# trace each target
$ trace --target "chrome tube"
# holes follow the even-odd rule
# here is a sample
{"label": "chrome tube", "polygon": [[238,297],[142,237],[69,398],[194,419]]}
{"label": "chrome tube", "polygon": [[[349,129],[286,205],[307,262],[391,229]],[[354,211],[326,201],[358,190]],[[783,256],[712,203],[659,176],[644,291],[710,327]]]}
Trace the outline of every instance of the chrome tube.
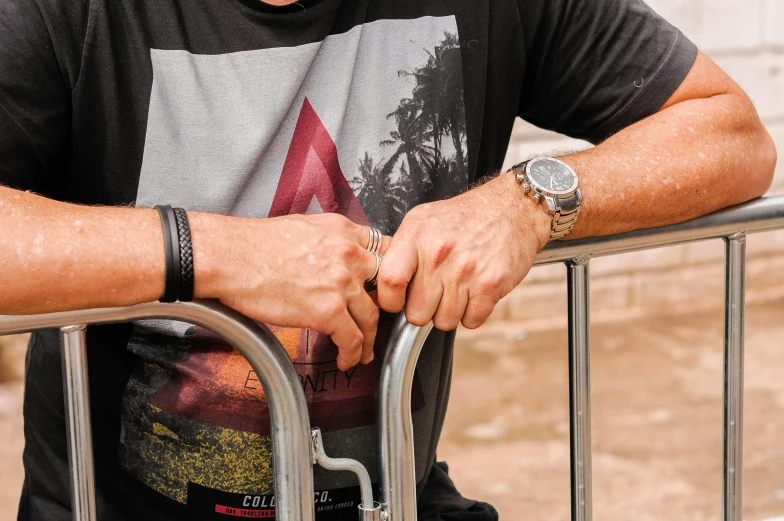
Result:
{"label": "chrome tube", "polygon": [[745,256],[746,238],[744,233],[738,233],[725,239],[725,321],[724,344],[724,413],[723,470],[722,521],[742,521],[743,517],[743,409],[744,379],[743,370],[744,360]]}
{"label": "chrome tube", "polygon": [[89,394],[89,384],[85,334],[86,326],[79,325],[60,328],[62,366],[68,452],[73,519],[79,521],[97,521],[92,437]]}
{"label": "chrome tube", "polygon": [[591,433],[590,355],[589,292],[589,258],[574,259],[567,263],[568,313],[568,352],[570,403],[570,439],[571,515],[572,521],[592,521],[592,456]]}
{"label": "chrome tube", "polygon": [[271,417],[271,435],[273,447],[274,483],[276,494],[276,519],[283,521],[306,521],[314,519],[314,491],[310,453],[310,429],[304,392],[289,356],[273,334],[267,328],[216,302],[201,301],[189,303],[162,304],[157,302],[122,308],[85,310],[29,316],[0,316],[0,335],[63,327],[73,324],[99,324],[123,322],[148,318],[164,318],[181,320],[201,326],[218,334],[244,355],[259,377],[267,398]]}
{"label": "chrome tube", "polygon": [[371,510],[375,507],[373,498],[372,483],[367,469],[357,460],[346,458],[331,458],[325,453],[321,431],[318,427],[311,431],[313,463],[318,464],[326,470],[335,471],[348,471],[354,473],[357,477],[359,482],[362,502],[361,508],[367,510]]}
{"label": "chrome tube", "polygon": [[428,335],[433,327],[432,323],[420,328],[409,324],[402,312],[396,319],[389,339],[380,374],[378,401],[378,434],[380,481],[380,502],[387,515],[387,521],[413,521],[417,520],[416,497],[416,480],[411,399],[413,380],[417,361]]}
{"label": "chrome tube", "polygon": [[556,241],[549,244],[537,255],[535,265],[541,265],[567,261],[581,255],[590,254],[594,257],[649,249],[681,243],[714,238],[722,238],[742,230],[748,233],[767,231],[784,228],[784,196],[777,196],[758,199],[682,223],[603,237],[595,237],[565,241]]}

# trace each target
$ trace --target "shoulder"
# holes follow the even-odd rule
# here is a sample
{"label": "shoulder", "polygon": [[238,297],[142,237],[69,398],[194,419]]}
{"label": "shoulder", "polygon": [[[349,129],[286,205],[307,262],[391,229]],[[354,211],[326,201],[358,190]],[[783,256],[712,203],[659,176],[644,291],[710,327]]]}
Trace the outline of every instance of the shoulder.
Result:
{"label": "shoulder", "polygon": [[[47,35],[51,50],[64,77],[73,87],[78,80],[82,51],[86,41],[91,10],[94,6],[95,0],[3,0],[3,4],[15,4],[19,9],[29,13],[26,20],[16,20],[21,24],[37,34]],[[40,46],[40,42],[35,43]]]}

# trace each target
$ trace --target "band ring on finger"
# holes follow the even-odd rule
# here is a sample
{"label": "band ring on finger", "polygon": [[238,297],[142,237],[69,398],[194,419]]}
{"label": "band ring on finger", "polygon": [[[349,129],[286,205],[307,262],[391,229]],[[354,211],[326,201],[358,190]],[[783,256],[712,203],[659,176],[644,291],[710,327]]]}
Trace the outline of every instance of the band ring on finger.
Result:
{"label": "band ring on finger", "polygon": [[377,252],[373,252],[376,258],[376,265],[375,270],[373,274],[365,283],[365,288],[375,288],[377,281],[378,276],[380,269],[381,263],[383,260],[383,256]]}
{"label": "band ring on finger", "polygon": [[382,241],[382,234],[376,227],[367,226],[368,231],[369,235],[368,243],[366,249],[372,253],[377,254]]}

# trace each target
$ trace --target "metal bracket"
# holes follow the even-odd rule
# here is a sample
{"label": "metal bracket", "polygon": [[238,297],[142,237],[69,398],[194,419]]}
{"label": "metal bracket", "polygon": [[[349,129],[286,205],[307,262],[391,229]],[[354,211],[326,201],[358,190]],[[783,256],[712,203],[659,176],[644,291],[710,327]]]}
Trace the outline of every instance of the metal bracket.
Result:
{"label": "metal bracket", "polygon": [[346,458],[332,458],[326,455],[324,451],[322,435],[319,428],[312,428],[311,433],[313,465],[317,464],[328,470],[335,471],[349,471],[355,473],[359,481],[362,500],[362,504],[359,507],[359,517],[360,521],[382,521],[386,517],[382,515],[381,505],[373,500],[372,486],[369,474],[366,468],[358,461]]}

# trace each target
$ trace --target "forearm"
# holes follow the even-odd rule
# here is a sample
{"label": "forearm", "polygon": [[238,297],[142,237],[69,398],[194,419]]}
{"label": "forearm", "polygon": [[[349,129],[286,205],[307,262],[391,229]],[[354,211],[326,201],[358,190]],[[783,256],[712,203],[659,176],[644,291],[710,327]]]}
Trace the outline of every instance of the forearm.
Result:
{"label": "forearm", "polygon": [[[308,328],[330,335],[338,348],[338,367],[344,371],[359,362],[371,362],[379,310],[363,286],[375,271],[376,257],[365,249],[368,230],[337,214],[290,216],[267,219],[240,218],[207,213],[189,212],[194,264],[194,297],[215,298],[255,320],[284,327]],[[0,186],[0,307],[0,314],[32,314],[101,307],[116,307],[154,301],[162,296],[166,274],[163,234],[158,212],[153,209],[77,206]],[[384,251],[390,239],[384,238],[381,246]]]}
{"label": "forearm", "polygon": [[[0,314],[28,314],[91,308],[124,306],[157,300],[162,296],[165,277],[164,243],[160,217],[155,209],[141,208],[81,206],[57,201],[0,186],[0,228],[6,231],[0,238]],[[232,291],[235,279],[228,259],[250,242],[247,234],[251,224],[258,236],[262,222],[208,213],[189,212],[193,243],[195,298],[221,298]]]}
{"label": "forearm", "polygon": [[162,295],[164,280],[164,255],[162,231],[156,210],[109,207],[88,207],[57,202],[29,193],[21,192],[0,186],[0,263],[0,314],[25,314],[97,307],[112,307],[156,300]]}
{"label": "forearm", "polygon": [[770,137],[762,125],[750,101],[741,91],[706,98],[688,100],[673,105],[627,128],[593,149],[562,158],[579,173],[584,202],[576,226],[567,239],[611,234],[680,222],[763,195],[770,185],[776,160],[775,151]]}

